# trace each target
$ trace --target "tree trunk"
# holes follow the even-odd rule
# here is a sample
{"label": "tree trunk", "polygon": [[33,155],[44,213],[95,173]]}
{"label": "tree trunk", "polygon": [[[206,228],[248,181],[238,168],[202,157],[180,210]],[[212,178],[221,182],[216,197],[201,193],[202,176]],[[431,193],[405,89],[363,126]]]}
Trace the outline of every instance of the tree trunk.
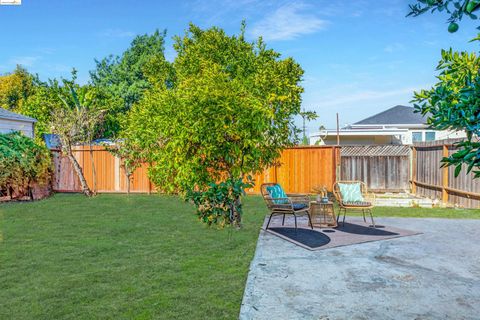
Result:
{"label": "tree trunk", "polygon": [[97,194],[97,187],[96,172],[94,160],[93,153],[93,149],[91,141],[89,145],[90,152],[91,164],[92,168],[93,180],[93,194]]}
{"label": "tree trunk", "polygon": [[127,195],[130,195],[130,181],[131,175],[127,174],[126,173],[127,182],[126,180],[127,188]]}
{"label": "tree trunk", "polygon": [[238,228],[242,227],[241,226],[241,216],[240,211],[239,213],[237,209],[240,205],[241,207],[241,201],[240,197],[237,197],[234,201],[234,202],[230,204],[230,218],[229,216],[230,223]]}
{"label": "tree trunk", "polygon": [[67,154],[67,156],[71,163],[80,181],[81,187],[82,187],[82,191],[85,195],[89,197],[93,195],[87,183],[82,170],[78,162],[74,156],[72,151],[68,149]]}

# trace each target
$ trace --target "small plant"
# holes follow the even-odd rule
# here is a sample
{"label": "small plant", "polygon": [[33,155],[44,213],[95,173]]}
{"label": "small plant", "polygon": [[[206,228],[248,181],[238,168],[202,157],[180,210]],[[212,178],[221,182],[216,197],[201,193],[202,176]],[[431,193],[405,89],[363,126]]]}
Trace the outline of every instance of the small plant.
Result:
{"label": "small plant", "polygon": [[223,228],[227,224],[236,224],[238,228],[241,221],[242,209],[242,205],[240,199],[245,193],[244,189],[252,187],[251,177],[248,177],[246,182],[242,179],[235,179],[231,178],[219,183],[212,183],[208,185],[208,189],[204,191],[200,191],[190,190],[187,192],[186,199],[192,201],[197,208],[197,214],[200,220],[208,224],[209,225],[216,224]]}

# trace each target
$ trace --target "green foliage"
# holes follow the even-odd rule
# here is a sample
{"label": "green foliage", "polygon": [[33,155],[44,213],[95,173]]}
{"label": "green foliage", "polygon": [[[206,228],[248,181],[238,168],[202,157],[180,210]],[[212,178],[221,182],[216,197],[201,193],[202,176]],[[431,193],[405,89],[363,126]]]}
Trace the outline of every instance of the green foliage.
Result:
{"label": "green foliage", "polygon": [[459,28],[458,22],[462,20],[466,16],[474,20],[478,19],[478,16],[473,13],[479,9],[480,9],[480,0],[416,0],[414,4],[409,4],[410,11],[407,16],[413,16],[415,17],[430,11],[431,13],[440,12],[445,12],[449,15],[448,22],[449,22],[448,29],[450,33],[456,32]]}
{"label": "green foliage", "polygon": [[90,72],[90,74],[93,86],[104,90],[115,99],[119,99],[121,102],[117,107],[112,109],[112,113],[111,117],[107,118],[108,128],[105,132],[106,137],[114,136],[119,132],[120,128],[118,116],[130,110],[131,106],[142,98],[144,91],[151,87],[151,85],[147,78],[145,66],[154,58],[165,61],[164,54],[164,40],[166,32],[161,33],[157,30],[151,35],[142,35],[135,37],[130,46],[121,56],[110,56],[96,62],[96,69]]}
{"label": "green foliage", "polygon": [[174,47],[178,54],[172,66],[162,60],[152,60],[150,68],[162,71],[149,77],[154,85],[132,109],[127,131],[131,131],[143,145],[144,150],[149,150],[149,162],[153,163],[150,172],[151,180],[164,191],[171,192],[191,190],[206,191],[211,184],[230,179],[236,181],[247,173],[259,171],[275,163],[282,149],[292,144],[293,117],[299,114],[302,88],[299,83],[303,74],[301,67],[291,58],[281,60],[279,53],[267,48],[260,38],[255,44],[245,41],[243,32],[238,36],[228,36],[223,30],[216,28],[202,30],[192,24],[184,37],[176,37]]}
{"label": "green foliage", "polygon": [[19,66],[11,73],[0,76],[0,107],[37,119],[38,121],[35,125],[35,134],[37,141],[41,141],[42,134],[49,132],[48,127],[48,123],[50,119],[52,105],[52,101],[58,101],[55,94],[49,90],[47,85],[39,80],[37,76],[30,74],[24,67]]}
{"label": "green foliage", "polygon": [[[88,144],[91,146],[93,140],[101,129],[105,113],[104,107],[105,103],[101,95],[99,96],[97,90],[88,86],[80,86],[75,83],[76,77],[76,73],[73,69],[71,80],[63,79],[61,85],[56,81],[51,81],[51,87],[61,102],[53,110],[50,123],[50,128],[53,133],[58,135],[63,153],[68,157],[80,181],[84,194],[88,196],[93,195],[83,174],[82,169],[73,154],[73,147],[78,144]],[[95,172],[93,160],[92,154],[92,167],[94,171],[94,186],[95,184]]]}
{"label": "green foliage", "polygon": [[99,136],[105,113],[103,96],[94,88],[87,86],[81,86],[76,83],[76,73],[74,69],[72,76],[72,80],[62,79],[61,84],[56,81],[51,81],[51,90],[56,93],[59,103],[53,108],[50,126],[53,133],[58,134],[62,146],[65,150],[77,144],[88,144],[95,138]]}
{"label": "green foliage", "polygon": [[[433,88],[414,93],[415,108],[424,115],[429,115],[429,124],[436,129],[460,131],[464,129],[467,133],[467,141],[458,144],[461,150],[449,157],[442,160],[445,165],[456,165],[455,175],[460,174],[462,164],[467,164],[467,172],[480,167],[480,143],[473,141],[480,135],[480,77],[478,71],[480,67],[480,58],[474,53],[461,52],[461,53],[450,51],[442,50],[442,58],[437,68],[439,71],[438,82]],[[475,176],[480,178],[480,171],[475,170]]]}
{"label": "green foliage", "polygon": [[[437,67],[439,72],[438,83],[429,90],[422,90],[414,95],[415,108],[424,115],[429,115],[429,123],[434,129],[459,131],[466,130],[467,138],[464,142],[458,143],[459,151],[441,160],[444,166],[455,165],[455,176],[459,175],[464,163],[467,167],[467,174],[473,170],[476,178],[480,178],[480,144],[476,141],[480,133],[480,60],[476,54],[464,52],[455,52],[451,50],[442,50],[441,59]],[[472,14],[480,8],[480,1],[472,0],[455,1],[451,0],[418,0],[416,4],[410,6],[411,11],[408,16],[418,16],[428,11],[435,12],[446,11],[450,16],[448,20],[450,24],[448,30],[455,33],[458,29],[458,23],[465,15],[476,20],[477,16]],[[480,40],[480,34],[472,40],[473,41]]]}
{"label": "green foliage", "polygon": [[51,161],[49,152],[44,146],[37,144],[31,139],[17,132],[6,134],[0,134],[0,193],[11,195],[14,192],[20,195],[30,195],[30,190],[34,183],[44,184],[48,182],[50,178],[51,168]]}
{"label": "green foliage", "polygon": [[18,112],[27,99],[33,92],[33,87],[34,77],[28,73],[26,69],[18,65],[12,73],[0,76],[0,107],[17,112]]}
{"label": "green foliage", "polygon": [[244,189],[252,186],[251,178],[247,178],[248,181],[244,181],[243,178],[237,179],[230,178],[225,181],[218,183],[211,183],[206,191],[196,191],[192,189],[187,192],[186,197],[187,200],[191,200],[197,207],[197,214],[200,220],[210,225],[213,224],[217,224],[222,227],[240,220],[243,212],[241,203],[239,200],[241,196],[245,195]]}

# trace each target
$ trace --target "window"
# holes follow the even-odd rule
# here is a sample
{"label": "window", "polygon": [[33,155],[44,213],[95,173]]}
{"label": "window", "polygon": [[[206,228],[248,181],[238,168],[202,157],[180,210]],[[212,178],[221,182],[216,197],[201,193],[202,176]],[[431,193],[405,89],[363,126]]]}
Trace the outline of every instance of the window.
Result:
{"label": "window", "polygon": [[422,132],[412,132],[412,141],[413,143],[417,142],[421,142],[422,140]]}
{"label": "window", "polygon": [[432,141],[436,140],[436,133],[434,132],[426,132],[425,135],[425,141]]}

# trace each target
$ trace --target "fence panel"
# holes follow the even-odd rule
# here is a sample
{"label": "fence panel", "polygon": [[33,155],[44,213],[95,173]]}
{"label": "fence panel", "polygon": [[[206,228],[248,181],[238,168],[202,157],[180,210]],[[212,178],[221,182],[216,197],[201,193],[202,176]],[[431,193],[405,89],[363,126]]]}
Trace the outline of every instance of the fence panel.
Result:
{"label": "fence panel", "polygon": [[414,186],[414,190],[417,195],[424,196],[468,208],[480,208],[480,179],[473,179],[473,174],[467,174],[464,166],[458,177],[454,177],[455,167],[441,168],[441,159],[445,156],[450,155],[456,151],[454,143],[460,141],[459,139],[451,139],[447,140],[416,144],[414,147],[414,167],[415,174],[412,182]]}
{"label": "fence panel", "polygon": [[69,159],[66,157],[61,155],[60,152],[52,152],[53,166],[53,171],[52,187],[54,191],[61,192],[77,192],[81,191],[80,183],[78,178],[74,171]]}
{"label": "fence panel", "polygon": [[[451,188],[449,192],[449,202],[460,205],[460,206],[470,208],[480,208],[480,197],[473,197],[468,195],[457,193],[452,190],[459,190],[480,193],[480,179],[474,179],[472,174],[466,174],[466,166],[464,165],[458,177],[454,177],[454,167],[448,168],[448,187]],[[449,148],[449,153],[450,155],[456,151],[456,148],[451,147],[453,148]]]}
{"label": "fence panel", "polygon": [[416,180],[417,184],[416,189],[416,193],[421,196],[427,197],[433,199],[442,199],[442,187],[443,176],[442,169],[440,168],[443,155],[443,146],[439,146],[435,147],[416,147]]}
{"label": "fence panel", "polygon": [[300,148],[292,148],[284,150],[280,159],[281,164],[277,169],[277,182],[281,184],[287,192],[294,193],[312,193],[315,186],[325,186],[331,192],[335,178],[335,168],[336,164],[335,155],[337,148],[333,147],[304,147]]}
{"label": "fence panel", "polygon": [[[126,177],[122,168],[120,159],[114,156],[103,147],[99,146],[93,146],[91,152],[88,146],[83,146],[74,148],[74,155],[82,168],[86,181],[90,188],[94,189],[94,181],[96,181],[96,191],[102,193],[122,192],[127,192]],[[53,150],[52,154],[54,165],[54,169],[53,190],[60,192],[81,192],[81,187],[78,178],[69,160],[57,150]],[[144,164],[136,169],[132,177],[130,187],[130,192],[134,192],[146,193],[152,191],[152,186],[148,178],[147,173],[148,165]],[[92,154],[93,156],[93,166],[92,163]],[[95,176],[93,169],[95,169]]]}
{"label": "fence panel", "polygon": [[346,146],[341,148],[341,180],[359,180],[365,182],[370,190],[380,192],[403,192],[410,189],[409,181],[410,177],[410,147],[403,145],[390,145],[386,146]]}

